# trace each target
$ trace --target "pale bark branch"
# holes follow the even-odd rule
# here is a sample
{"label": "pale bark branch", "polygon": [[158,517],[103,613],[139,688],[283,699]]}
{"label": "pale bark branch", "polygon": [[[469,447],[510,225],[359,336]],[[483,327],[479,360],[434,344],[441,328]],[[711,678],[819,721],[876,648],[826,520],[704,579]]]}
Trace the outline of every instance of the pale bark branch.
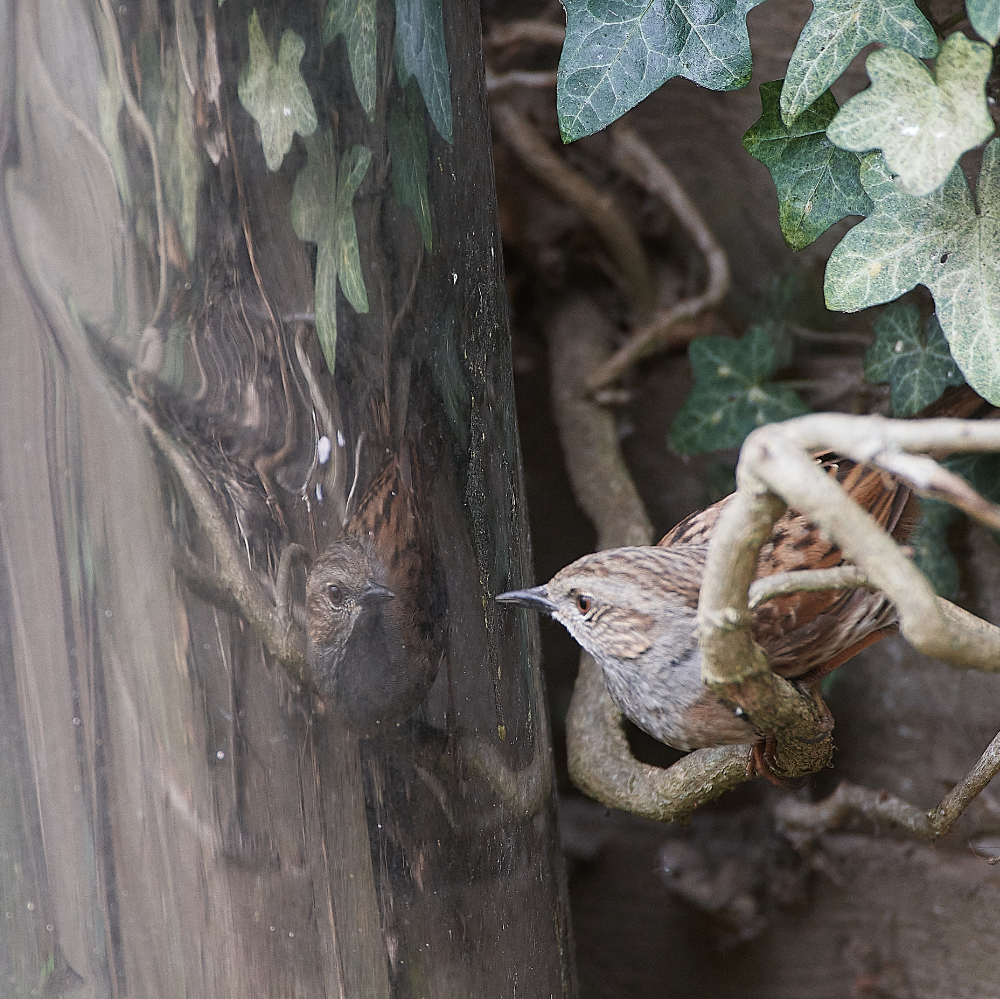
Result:
{"label": "pale bark branch", "polygon": [[[738,494],[723,513],[710,545],[702,596],[703,618],[707,625],[711,615],[744,613],[752,571],[747,563],[756,550],[746,538],[754,534],[767,536],[782,507],[779,497],[822,528],[849,560],[864,570],[871,582],[891,598],[899,614],[901,632],[919,651],[955,665],[990,671],[1000,671],[1000,629],[985,622],[969,629],[967,618],[945,608],[926,579],[893,540],[812,459],[814,451],[830,449],[846,457],[878,467],[901,468],[900,457],[913,452],[1000,451],[1000,421],[963,421],[947,419],[902,421],[834,414],[815,414],[754,430],[744,445],[737,474]],[[712,676],[715,682],[731,682],[733,655],[723,652],[717,661],[724,672]],[[732,653],[745,647],[743,638],[723,638]],[[912,481],[918,489],[927,478]]]}
{"label": "pale bark branch", "polygon": [[517,20],[506,22],[497,22],[483,39],[487,48],[498,48],[518,44],[548,45],[561,47],[565,39],[565,27],[558,24],[534,20]]}
{"label": "pale bark branch", "polygon": [[878,462],[879,466],[908,482],[925,497],[941,500],[949,503],[994,530],[1000,530],[1000,506],[986,500],[959,476],[940,465],[929,456],[884,451],[879,453]]}
{"label": "pale bark branch", "polygon": [[873,589],[877,589],[859,567],[848,565],[827,569],[791,571],[769,575],[755,580],[750,586],[748,596],[748,607],[751,611],[761,604],[771,599],[797,592],[816,592],[828,590],[862,587]]}
{"label": "pale bark branch", "polygon": [[557,70],[534,71],[514,70],[502,73],[497,73],[487,70],[486,77],[486,89],[489,94],[494,95],[503,91],[520,87],[528,89],[543,89],[555,87],[557,83]]}
{"label": "pale bark branch", "polygon": [[606,806],[619,808],[650,819],[668,822],[686,822],[698,807],[747,780],[747,746],[732,746],[694,751],[666,769],[638,762],[632,755],[622,727],[622,718],[607,692],[602,672],[589,655],[583,654],[567,722],[567,743],[571,776],[579,788]]}

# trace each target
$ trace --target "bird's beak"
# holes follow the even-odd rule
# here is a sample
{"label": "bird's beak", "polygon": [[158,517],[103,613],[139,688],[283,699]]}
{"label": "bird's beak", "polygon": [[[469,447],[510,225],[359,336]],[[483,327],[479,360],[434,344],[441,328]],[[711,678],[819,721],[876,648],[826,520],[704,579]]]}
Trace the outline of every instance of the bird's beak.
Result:
{"label": "bird's beak", "polygon": [[529,589],[510,591],[496,595],[495,600],[499,602],[517,604],[549,614],[553,613],[557,606],[550,598],[545,585],[540,585]]}
{"label": "bird's beak", "polygon": [[362,602],[390,599],[395,597],[395,593],[384,586],[370,581],[366,581],[363,586],[360,594]]}

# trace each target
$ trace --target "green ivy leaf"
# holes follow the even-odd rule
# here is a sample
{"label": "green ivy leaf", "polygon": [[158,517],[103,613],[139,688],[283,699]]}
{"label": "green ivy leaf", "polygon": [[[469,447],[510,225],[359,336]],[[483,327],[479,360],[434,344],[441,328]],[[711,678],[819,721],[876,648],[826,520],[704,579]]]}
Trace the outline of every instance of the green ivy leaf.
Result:
{"label": "green ivy leaf", "polygon": [[933,58],[939,50],[935,31],[912,0],[815,0],[814,10],[802,31],[786,72],[785,86],[781,96],[782,119],[789,124],[837,80],[858,53],[867,45],[873,43],[902,49],[920,58]]}
{"label": "green ivy leaf", "polygon": [[782,80],[761,84],[762,116],[743,136],[743,144],[747,151],[767,167],[776,185],[779,203],[779,222],[783,236],[791,249],[800,250],[811,243],[831,225],[848,215],[867,215],[874,207],[861,187],[859,178],[860,160],[857,154],[836,148],[826,137],[826,128],[837,112],[838,106],[832,94],[825,92],[787,128],[779,113],[779,98],[783,91]]}
{"label": "green ivy leaf", "polygon": [[880,148],[890,169],[899,176],[899,183],[909,195],[929,194],[943,183],[963,152],[985,141],[995,129],[985,101],[985,85],[992,63],[992,51],[986,44],[970,42],[960,31],[948,36],[936,61],[934,76],[918,59],[896,48],[873,51],[866,62],[872,84],[868,89],[847,101],[827,130],[828,137],[835,145],[858,152]]}
{"label": "green ivy leaf", "polygon": [[897,416],[911,416],[940,397],[947,387],[962,384],[964,379],[953,358],[936,316],[932,314],[923,322],[916,304],[897,302],[886,308],[875,323],[876,339],[864,357],[864,379],[873,384],[889,382],[893,413]]}
{"label": "green ivy leaf", "polygon": [[986,147],[978,187],[978,216],[963,171],[956,165],[943,186],[924,198],[910,197],[895,184],[880,154],[871,154],[862,161],[861,182],[876,207],[870,216],[850,231],[830,257],[824,278],[827,307],[847,313],[894,300],[921,283],[935,296],[937,316],[956,362],[973,388],[994,404],[1000,404],[1000,171],[1000,141],[994,140]]}
{"label": "green ivy leaf", "polygon": [[947,530],[959,514],[950,504],[932,500],[922,500],[921,515],[907,543],[913,551],[913,559],[916,566],[928,579],[936,592],[947,599],[953,598],[959,590],[960,578],[958,566],[947,540]]}
{"label": "green ivy leaf", "polygon": [[294,231],[301,240],[317,244],[315,307],[317,331],[330,372],[335,368],[337,330],[336,287],[338,280],[345,296],[357,312],[368,313],[368,298],[361,268],[353,202],[355,192],[363,179],[371,159],[371,150],[358,144],[342,155],[338,165],[336,148],[332,133],[324,129],[306,139],[307,161],[295,181],[291,205],[291,218]]}
{"label": "green ivy leaf", "polygon": [[758,325],[738,340],[720,337],[706,337],[692,341],[689,347],[689,357],[695,376],[695,386],[675,418],[670,433],[671,444],[681,453],[698,453],[738,446],[752,430],[761,425],[786,419],[808,412],[808,408],[793,390],[768,380],[776,371],[776,348],[768,328]]}
{"label": "green ivy leaf", "polygon": [[971,24],[976,33],[991,44],[995,45],[1000,37],[1000,0],[966,0],[966,10]]}
{"label": "green ivy leaf", "polygon": [[410,209],[416,217],[427,252],[432,249],[432,224],[427,180],[428,156],[428,144],[423,109],[412,82],[405,90],[405,107],[394,106],[391,110],[388,125],[388,142],[392,164],[392,180],[394,195],[401,205]]}
{"label": "green ivy leaf", "polygon": [[273,59],[261,28],[255,8],[248,23],[249,43],[249,60],[239,79],[238,91],[241,104],[258,122],[265,159],[269,170],[276,172],[290,147],[295,131],[304,137],[310,135],[316,130],[317,120],[311,96],[298,67],[305,50],[305,42],[292,30],[285,30],[281,38],[277,64]]}
{"label": "green ivy leaf", "polygon": [[377,70],[376,49],[376,0],[328,0],[324,18],[323,35],[324,46],[333,41],[338,34],[344,34],[354,87],[361,104],[370,121],[374,121]]}
{"label": "green ivy leaf", "polygon": [[449,70],[446,51],[442,9],[442,0],[395,0],[396,14],[396,50],[405,72],[416,78],[429,113],[439,134],[448,142],[452,142],[453,130]]}
{"label": "green ivy leaf", "polygon": [[591,134],[613,122],[672,77],[681,76],[712,90],[735,90],[748,84],[753,69],[745,16],[760,0],[564,0],[567,17],[566,37],[558,69],[557,110],[563,141],[568,142]]}
{"label": "green ivy leaf", "polygon": [[[960,581],[958,566],[948,544],[946,535],[949,527],[961,515],[951,504],[924,499],[921,504],[921,517],[907,543],[914,549],[914,560],[917,566],[928,578],[939,594],[950,599],[958,592]],[[949,456],[941,462],[950,471],[960,476],[985,498],[995,503],[1000,501],[1000,454],[962,454]]]}
{"label": "green ivy leaf", "polygon": [[993,453],[981,454],[966,453],[953,455],[943,460],[942,464],[951,471],[960,476],[985,498],[994,503],[1000,502],[1000,454]]}

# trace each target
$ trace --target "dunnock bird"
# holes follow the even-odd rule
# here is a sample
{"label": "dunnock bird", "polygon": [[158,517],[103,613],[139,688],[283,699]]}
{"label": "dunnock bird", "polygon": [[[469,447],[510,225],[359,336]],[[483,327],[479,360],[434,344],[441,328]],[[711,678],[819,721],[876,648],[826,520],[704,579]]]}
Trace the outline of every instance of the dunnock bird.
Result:
{"label": "dunnock bird", "polygon": [[[499,594],[496,599],[541,610],[562,624],[602,668],[609,694],[624,714],[653,737],[682,750],[752,742],[761,737],[748,720],[703,686],[695,623],[708,539],[727,498],[681,522],[654,547],[625,547],[585,556],[558,572],[546,585]],[[793,594],[768,601],[756,610],[753,633],[778,674],[812,684],[868,645],[895,630],[895,610],[883,594],[859,590]],[[904,541],[914,526],[918,505],[906,486],[875,471],[827,456],[824,464],[850,495],[899,541]],[[778,522],[758,561],[758,576],[799,569],[832,567],[844,563],[840,550],[823,539],[817,527],[791,509]]]}
{"label": "dunnock bird", "polygon": [[317,559],[306,579],[308,652],[318,690],[360,735],[368,735],[405,720],[422,700],[436,677],[441,657],[435,650],[432,593],[432,549],[420,506],[420,471],[406,443],[377,472],[342,534]]}

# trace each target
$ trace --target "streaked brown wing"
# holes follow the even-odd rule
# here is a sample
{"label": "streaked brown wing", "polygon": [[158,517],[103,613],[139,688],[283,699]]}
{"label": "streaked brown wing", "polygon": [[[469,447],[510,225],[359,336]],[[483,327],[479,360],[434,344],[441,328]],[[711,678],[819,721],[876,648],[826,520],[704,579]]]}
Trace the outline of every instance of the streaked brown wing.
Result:
{"label": "streaked brown wing", "polygon": [[422,602],[426,601],[431,579],[431,543],[419,501],[420,490],[419,477],[421,473],[408,446],[404,444],[379,470],[363,494],[356,511],[343,533],[368,540],[374,547],[385,569],[389,588],[397,594],[389,609],[406,627],[417,628],[423,641],[430,639],[428,615],[422,610]]}
{"label": "streaked brown wing", "polygon": [[[773,668],[784,676],[795,677],[814,672],[825,673],[828,660],[841,659],[841,653],[857,645],[859,651],[868,635],[890,628],[895,620],[894,610],[884,595],[863,590],[790,594],[767,602],[755,611],[754,639],[767,651]],[[910,535],[920,508],[908,487],[882,472],[828,454],[818,455],[816,460],[833,475],[854,500],[900,543]],[[823,537],[815,526],[795,510],[788,510],[777,522],[771,537],[760,552],[757,577],[789,571],[835,567],[844,563],[842,551]],[[707,540],[729,496],[710,507],[686,518],[660,541],[664,547]]]}
{"label": "streaked brown wing", "polygon": [[725,506],[735,494],[730,494],[714,504],[702,510],[696,511],[682,520],[676,525],[658,542],[658,546],[668,547],[687,544],[707,544],[718,518]]}

